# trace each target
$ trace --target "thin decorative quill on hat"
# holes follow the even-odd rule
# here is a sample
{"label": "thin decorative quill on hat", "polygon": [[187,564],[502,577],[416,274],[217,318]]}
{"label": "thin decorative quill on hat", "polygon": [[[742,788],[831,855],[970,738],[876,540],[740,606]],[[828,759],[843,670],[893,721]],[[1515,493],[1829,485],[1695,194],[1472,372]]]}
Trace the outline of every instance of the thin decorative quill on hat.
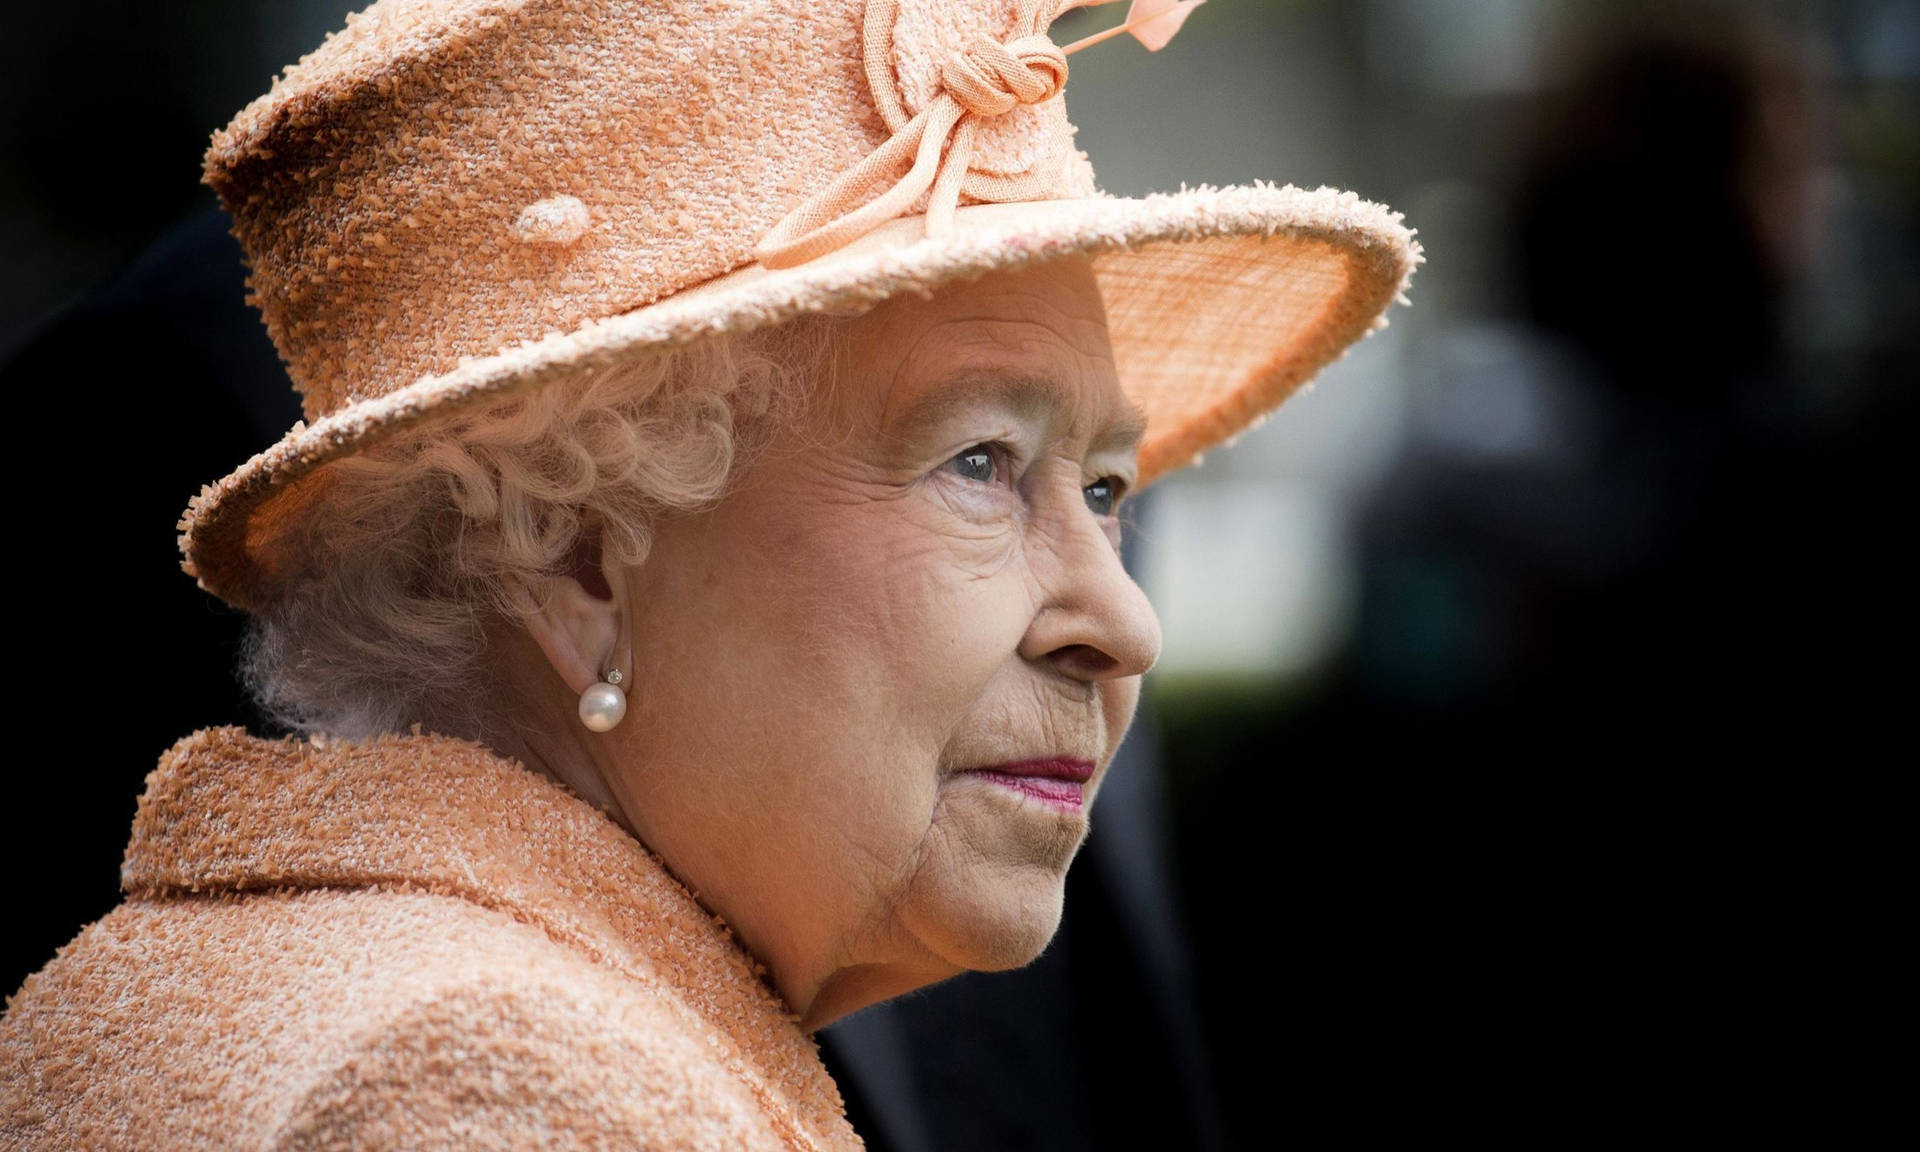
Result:
{"label": "thin decorative quill on hat", "polygon": [[[1165,46],[1179,30],[1189,13],[1206,0],[1134,0],[1122,24],[1074,42],[1062,49],[1063,53],[1069,54],[1122,33],[1130,33],[1151,51],[1157,51]],[[1116,0],[1068,0],[1060,9],[1061,13],[1076,7],[1091,7],[1118,1]]]}
{"label": "thin decorative quill on hat", "polygon": [[[759,263],[771,269],[794,267],[841,247],[903,213],[930,187],[924,234],[931,238],[950,234],[962,190],[977,200],[1001,202],[1046,198],[1049,188],[1045,172],[999,177],[969,170],[979,122],[1025,104],[1039,104],[1059,94],[1068,78],[1066,55],[1123,33],[1130,33],[1152,52],[1164,48],[1202,0],[1134,0],[1124,23],[1061,48],[1045,35],[1054,18],[1071,8],[1116,2],[1104,0],[1018,0],[1011,38],[1001,43],[983,37],[950,58],[936,96],[868,156],[788,212],[754,248]],[[904,116],[891,63],[891,35],[900,0],[868,0],[863,39],[866,69],[875,101],[894,123]],[[892,177],[912,157],[905,175]]]}

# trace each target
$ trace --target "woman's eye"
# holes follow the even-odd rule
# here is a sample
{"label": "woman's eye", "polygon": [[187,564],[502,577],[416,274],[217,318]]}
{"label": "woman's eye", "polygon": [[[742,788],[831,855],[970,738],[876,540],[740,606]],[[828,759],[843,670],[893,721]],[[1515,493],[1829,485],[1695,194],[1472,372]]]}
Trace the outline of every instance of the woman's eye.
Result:
{"label": "woman's eye", "polygon": [[[1001,462],[1005,452],[1004,446],[996,442],[982,442],[966,449],[948,460],[947,464],[962,477],[980,483],[992,485],[1001,481]],[[1109,476],[1083,488],[1083,493],[1089,508],[1097,515],[1104,517],[1115,515],[1118,501],[1127,490],[1127,482],[1117,477]]]}
{"label": "woman's eye", "polygon": [[986,442],[972,446],[951,459],[948,463],[956,465],[960,475],[982,483],[993,483],[996,478],[997,461],[994,447]]}
{"label": "woman's eye", "polygon": [[1088,506],[1096,515],[1109,516],[1114,514],[1115,504],[1125,486],[1124,482],[1112,477],[1105,477],[1094,484],[1086,487],[1083,491],[1087,497]]}

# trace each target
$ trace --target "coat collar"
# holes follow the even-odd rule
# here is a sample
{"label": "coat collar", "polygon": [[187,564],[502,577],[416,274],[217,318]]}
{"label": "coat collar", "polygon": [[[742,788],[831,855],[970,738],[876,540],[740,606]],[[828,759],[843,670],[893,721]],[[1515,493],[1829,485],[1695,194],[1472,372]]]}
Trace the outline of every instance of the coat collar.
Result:
{"label": "coat collar", "polygon": [[505,910],[635,980],[671,989],[712,1024],[724,1061],[746,1080],[796,1145],[859,1147],[816,1043],[721,918],[707,910],[654,853],[597,809],[563,786],[478,743],[432,733],[384,734],[363,742],[254,737],[237,725],[202,729],[176,742],[146,779],[120,874],[125,893],[142,897],[252,889],[321,886],[385,886],[429,889]]}

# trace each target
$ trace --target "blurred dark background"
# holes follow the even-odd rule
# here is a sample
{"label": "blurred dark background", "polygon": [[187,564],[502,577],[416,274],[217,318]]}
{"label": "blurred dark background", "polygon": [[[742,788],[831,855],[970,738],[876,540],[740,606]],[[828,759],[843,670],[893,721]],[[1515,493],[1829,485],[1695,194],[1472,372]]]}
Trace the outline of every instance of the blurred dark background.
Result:
{"label": "blurred dark background", "polygon": [[[1634,2],[1623,0],[1210,0],[1162,54],[1123,41],[1076,55],[1067,103],[1105,188],[1119,194],[1260,179],[1351,189],[1404,212],[1427,250],[1406,307],[1270,421],[1147,494],[1129,559],[1160,610],[1168,644],[1071,893],[1061,942],[1030,972],[972,977],[860,1016],[827,1046],[873,1147],[1263,1146],[1278,1134],[1355,1141],[1382,1134],[1640,1132],[1657,1119],[1721,1109],[1778,1131],[1819,1111],[1805,1089],[1835,1038],[1863,886],[1892,859],[1875,791],[1907,734],[1915,635],[1906,460],[1920,337],[1915,235],[1920,189],[1920,1]],[[10,989],[117,899],[117,867],[143,777],[170,742],[210,723],[260,724],[229,672],[241,620],[179,573],[174,522],[191,494],[279,437],[299,410],[241,286],[238,251],[197,174],[207,136],[358,5],[329,0],[71,1],[15,10],[0,55],[0,379],[16,410],[9,464],[24,516],[16,597],[38,684],[108,711],[62,714],[18,770],[7,861],[20,881],[0,979]],[[1068,15],[1077,36],[1119,17],[1109,8]]]}

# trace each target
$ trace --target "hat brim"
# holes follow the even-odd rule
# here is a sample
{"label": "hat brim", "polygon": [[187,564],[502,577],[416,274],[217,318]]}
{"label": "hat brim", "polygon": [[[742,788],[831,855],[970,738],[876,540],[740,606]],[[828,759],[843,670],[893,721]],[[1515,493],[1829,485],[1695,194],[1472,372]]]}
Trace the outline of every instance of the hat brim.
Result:
{"label": "hat brim", "polygon": [[1076,254],[1089,255],[1103,296],[1121,385],[1148,413],[1137,491],[1256,424],[1359,339],[1381,326],[1422,258],[1419,245],[1399,214],[1347,192],[1258,183],[1128,198],[1103,197],[969,205],[957,210],[951,235],[925,238],[923,216],[900,217],[838,250],[793,268],[771,270],[753,263],[648,305],[476,359],[300,426],[192,499],[179,522],[183,569],[214,595],[249,612],[268,602],[283,573],[275,543],[324,487],[324,466],[403,430],[532,388],[560,373],[645,349],[769,327],[817,310],[855,315],[905,291],[926,295],[941,284]]}

